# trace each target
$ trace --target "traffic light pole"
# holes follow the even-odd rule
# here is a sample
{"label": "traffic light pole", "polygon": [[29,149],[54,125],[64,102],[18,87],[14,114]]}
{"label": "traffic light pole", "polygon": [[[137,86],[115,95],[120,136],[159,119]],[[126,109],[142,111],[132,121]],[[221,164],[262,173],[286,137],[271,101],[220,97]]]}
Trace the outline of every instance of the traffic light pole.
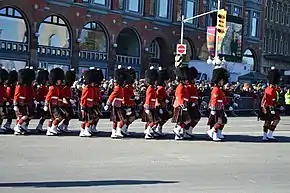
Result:
{"label": "traffic light pole", "polygon": [[[217,61],[218,57],[218,40],[217,29],[216,31],[215,34],[216,32],[215,39],[216,39],[215,42],[215,58]],[[219,0],[218,0],[217,11],[221,10],[220,9],[220,5],[221,1]]]}
{"label": "traffic light pole", "polygon": [[[193,17],[188,18],[184,18],[184,15],[181,16],[181,26],[180,43],[183,44],[184,34],[184,24],[189,21],[206,15],[216,12],[218,12],[220,9],[221,0],[218,0],[217,10],[213,10],[208,12],[197,15]],[[216,43],[215,50],[215,58],[219,57],[218,56],[218,48],[217,50],[218,42],[218,38],[216,34],[216,40],[215,45]]]}

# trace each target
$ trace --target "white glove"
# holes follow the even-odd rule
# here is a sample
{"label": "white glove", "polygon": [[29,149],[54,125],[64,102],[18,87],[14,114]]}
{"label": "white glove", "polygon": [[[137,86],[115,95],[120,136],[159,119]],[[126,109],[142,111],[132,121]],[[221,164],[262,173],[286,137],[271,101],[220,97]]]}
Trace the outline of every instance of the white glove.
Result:
{"label": "white glove", "polygon": [[6,106],[9,106],[11,104],[8,102],[6,102]]}
{"label": "white glove", "polygon": [[192,107],[195,107],[197,105],[194,103],[192,103]]}
{"label": "white glove", "polygon": [[19,110],[20,109],[16,106],[14,106],[13,109],[15,112],[18,112]]}
{"label": "white glove", "polygon": [[109,107],[107,104],[104,108],[105,111],[108,111]]}
{"label": "white glove", "polygon": [[48,106],[44,106],[43,109],[46,113],[48,110]]}
{"label": "white glove", "polygon": [[35,100],[34,99],[34,104],[37,105],[39,104],[39,102]]}
{"label": "white glove", "polygon": [[275,114],[275,111],[273,110],[272,109],[271,114]]}
{"label": "white glove", "polygon": [[126,111],[126,115],[128,115],[128,116],[132,114],[132,112],[130,108],[125,110]]}
{"label": "white glove", "polygon": [[165,103],[169,104],[167,103],[171,102],[167,99],[165,101]]}
{"label": "white glove", "polygon": [[135,95],[135,100],[139,100],[141,98],[139,96]]}
{"label": "white glove", "polygon": [[76,103],[75,100],[71,99],[69,100],[72,105]]}
{"label": "white glove", "polygon": [[232,95],[236,98],[240,98],[240,95],[236,94]]}
{"label": "white glove", "polygon": [[43,101],[40,102],[42,106],[43,105],[46,103]]}
{"label": "white glove", "polygon": [[229,109],[229,111],[233,111],[234,110],[233,107],[230,106]]}
{"label": "white glove", "polygon": [[162,114],[163,114],[163,110],[161,109],[159,109],[159,113]]}
{"label": "white glove", "polygon": [[150,114],[150,110],[148,109],[146,110],[145,111],[146,114]]}
{"label": "white glove", "polygon": [[217,112],[212,110],[211,113],[211,115],[215,115],[216,113]]}
{"label": "white glove", "polygon": [[238,104],[237,103],[233,103],[233,105],[234,107],[238,107]]}

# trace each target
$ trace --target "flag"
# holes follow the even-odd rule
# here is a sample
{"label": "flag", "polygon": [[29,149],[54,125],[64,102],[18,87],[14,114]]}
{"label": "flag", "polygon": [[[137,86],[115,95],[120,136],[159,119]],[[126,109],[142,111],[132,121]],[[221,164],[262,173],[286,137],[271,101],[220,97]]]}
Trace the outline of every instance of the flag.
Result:
{"label": "flag", "polygon": [[214,27],[207,27],[207,45],[208,51],[210,56],[214,56],[215,52],[215,36],[216,28]]}

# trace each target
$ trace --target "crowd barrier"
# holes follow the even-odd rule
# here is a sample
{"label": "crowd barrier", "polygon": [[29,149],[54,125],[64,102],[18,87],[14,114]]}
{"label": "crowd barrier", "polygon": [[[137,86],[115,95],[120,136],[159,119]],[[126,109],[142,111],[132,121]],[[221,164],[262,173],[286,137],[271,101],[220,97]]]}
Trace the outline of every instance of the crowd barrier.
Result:
{"label": "crowd barrier", "polygon": [[[261,99],[254,99],[251,97],[246,97],[234,98],[228,97],[229,101],[230,101],[230,105],[233,109],[232,111],[236,113],[253,113],[259,110],[260,100]],[[202,98],[202,102],[200,106],[200,109],[201,113],[204,113],[208,111],[208,107],[207,106],[210,99],[210,97],[208,96],[206,96]],[[102,103],[101,105],[101,109],[104,114],[104,115],[109,113],[109,111],[105,111],[104,108],[106,101],[107,98],[104,98]],[[79,110],[79,105],[77,105],[74,110],[75,111],[75,115],[77,116],[80,109]],[[136,112],[139,112],[141,105],[136,105]],[[233,105],[235,103],[238,105]],[[144,101],[142,98],[141,101]],[[227,110],[225,111],[229,111],[231,110]]]}

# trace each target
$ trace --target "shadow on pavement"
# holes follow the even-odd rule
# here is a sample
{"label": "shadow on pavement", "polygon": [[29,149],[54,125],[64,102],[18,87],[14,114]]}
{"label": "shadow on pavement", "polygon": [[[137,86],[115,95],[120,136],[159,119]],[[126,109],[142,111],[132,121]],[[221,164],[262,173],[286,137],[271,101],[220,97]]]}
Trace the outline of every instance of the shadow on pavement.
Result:
{"label": "shadow on pavement", "polygon": [[[259,143],[263,142],[261,140],[262,136],[241,135],[227,135],[225,132],[225,140],[222,141],[225,142],[233,142],[254,143]],[[195,134],[193,138],[189,139],[179,140],[180,141],[211,141],[211,139],[205,134]],[[137,139],[142,139],[144,138],[144,134],[140,132],[130,132],[130,136],[125,137],[120,140],[124,140]],[[267,142],[276,143],[290,143],[290,137],[282,136],[276,136],[276,141],[269,141]],[[111,132],[105,132],[101,131],[97,133],[92,135],[92,138],[110,138],[111,134]],[[165,133],[166,135],[160,137],[156,137],[153,139],[148,139],[151,140],[174,140],[174,136],[175,137],[173,133]],[[75,130],[73,130],[69,133],[62,133],[57,136],[46,136],[49,137],[57,137],[76,136],[76,138],[79,134],[79,131]],[[45,132],[40,133],[35,130],[32,130],[31,133],[27,134],[28,135],[45,135]],[[8,135],[14,134],[10,132],[3,135],[5,135],[10,134]]]}
{"label": "shadow on pavement", "polygon": [[180,183],[177,181],[169,181],[149,180],[101,180],[99,181],[62,181],[42,182],[25,182],[5,183],[0,183],[0,188],[7,187],[25,187],[46,188],[57,188],[76,187],[82,187],[103,186],[110,186],[131,185],[146,185],[163,184],[167,184]]}

